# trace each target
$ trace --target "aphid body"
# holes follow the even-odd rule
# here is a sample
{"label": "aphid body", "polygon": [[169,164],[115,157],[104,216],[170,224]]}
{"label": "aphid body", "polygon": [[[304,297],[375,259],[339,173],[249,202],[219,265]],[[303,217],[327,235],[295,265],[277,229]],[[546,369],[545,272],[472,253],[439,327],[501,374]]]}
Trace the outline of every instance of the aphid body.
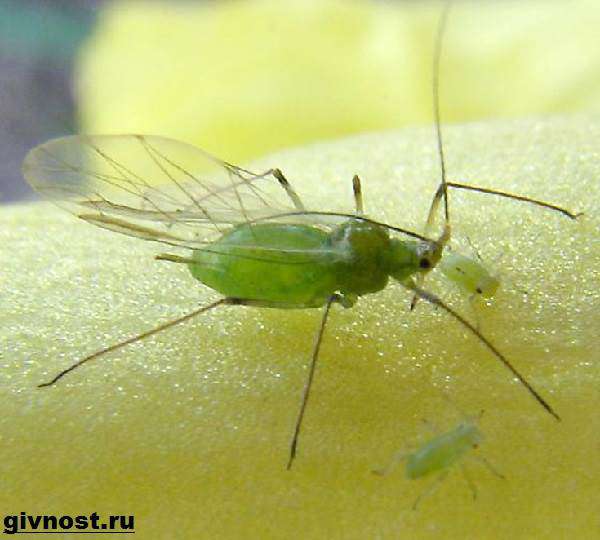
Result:
{"label": "aphid body", "polygon": [[447,250],[437,266],[446,277],[466,292],[474,297],[491,298],[495,295],[500,285],[499,279],[490,273],[486,267],[479,261],[449,250]]}
{"label": "aphid body", "polygon": [[380,291],[386,287],[389,277],[403,282],[412,275],[434,266],[440,258],[442,246],[434,242],[412,241],[390,238],[388,230],[376,224],[355,220],[349,220],[328,231],[314,226],[298,224],[273,224],[267,223],[238,226],[211,244],[208,250],[199,249],[194,251],[189,267],[193,276],[206,285],[228,297],[249,299],[266,303],[281,304],[291,307],[318,307],[326,304],[336,292],[345,300],[344,305],[352,305],[358,296]]}
{"label": "aphid body", "polygon": [[453,429],[433,437],[412,452],[398,452],[387,466],[381,469],[374,470],[373,473],[382,476],[386,475],[394,469],[398,463],[405,460],[405,477],[411,480],[415,480],[435,474],[437,475],[435,479],[415,500],[412,507],[415,511],[419,503],[424,497],[432,493],[443,481],[454,467],[459,466],[464,477],[468,484],[474,500],[477,495],[477,488],[467,472],[464,460],[469,459],[476,460],[487,468],[491,473],[504,480],[504,476],[495,469],[490,462],[483,457],[470,452],[478,448],[484,438],[477,423],[483,411],[475,418],[466,419]]}
{"label": "aphid body", "polygon": [[469,422],[463,422],[452,430],[437,436],[431,439],[414,452],[408,455],[405,470],[406,477],[410,479],[420,478],[435,472],[442,472],[457,463],[468,451],[478,447],[483,439],[483,435],[475,423]]}

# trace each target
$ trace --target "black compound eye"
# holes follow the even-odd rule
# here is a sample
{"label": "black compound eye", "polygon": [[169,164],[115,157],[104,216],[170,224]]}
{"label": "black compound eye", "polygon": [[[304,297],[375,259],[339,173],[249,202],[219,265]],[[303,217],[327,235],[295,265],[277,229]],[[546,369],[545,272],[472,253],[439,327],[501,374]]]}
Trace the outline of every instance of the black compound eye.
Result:
{"label": "black compound eye", "polygon": [[420,268],[424,269],[428,269],[431,267],[431,263],[428,259],[424,258],[420,260],[419,263]]}

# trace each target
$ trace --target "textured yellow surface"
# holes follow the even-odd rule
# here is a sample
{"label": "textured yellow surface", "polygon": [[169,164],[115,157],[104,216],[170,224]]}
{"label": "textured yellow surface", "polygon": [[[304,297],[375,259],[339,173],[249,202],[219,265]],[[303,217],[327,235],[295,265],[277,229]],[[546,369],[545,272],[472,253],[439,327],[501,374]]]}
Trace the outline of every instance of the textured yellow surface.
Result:
{"label": "textured yellow surface", "polygon": [[[1,398],[0,507],[4,513],[134,513],[139,538],[598,538],[600,364],[597,351],[599,265],[600,121],[589,116],[449,127],[446,132],[449,177],[538,196],[587,214],[577,222],[520,204],[457,193],[450,202],[457,234],[468,235],[486,260],[501,258],[502,287],[491,306],[479,310],[481,329],[505,352],[563,417],[560,424],[547,415],[482,346],[444,315],[421,303],[414,314],[408,312],[409,296],[398,286],[361,300],[353,310],[334,307],[326,334],[294,470],[286,472],[287,452],[319,315],[315,310],[285,312],[227,307],[94,362],[49,389],[34,387],[85,354],[181,314],[216,297],[193,280],[183,267],[152,261],[160,247],[94,228],[46,204],[0,208],[2,310],[0,314]],[[362,136],[283,152],[260,163],[281,166],[311,208],[351,209],[351,174],[362,175],[366,206],[370,216],[419,230],[438,176],[432,128]],[[394,452],[428,436],[422,417],[447,430],[461,418],[442,396],[442,390],[465,412],[486,411],[480,425],[487,438],[480,450],[507,478],[502,481],[474,462],[469,468],[480,494],[474,502],[458,469],[414,513],[410,506],[429,481],[408,481],[400,471],[381,479],[369,471],[386,463]],[[467,315],[471,313],[456,289],[435,276],[427,284]]]}
{"label": "textured yellow surface", "polygon": [[[183,3],[128,0],[109,3],[99,18],[97,30],[80,57],[77,85],[83,132],[94,133],[136,132],[160,134],[191,142],[234,162],[300,143],[372,130],[394,129],[407,124],[428,124],[431,120],[431,63],[435,29],[442,5],[440,1],[388,2],[369,0],[242,0],[222,2]],[[443,118],[447,121],[591,110],[600,111],[600,50],[596,31],[600,25],[600,3],[595,0],[554,1],[523,0],[516,2],[455,2],[449,21],[441,73]]]}

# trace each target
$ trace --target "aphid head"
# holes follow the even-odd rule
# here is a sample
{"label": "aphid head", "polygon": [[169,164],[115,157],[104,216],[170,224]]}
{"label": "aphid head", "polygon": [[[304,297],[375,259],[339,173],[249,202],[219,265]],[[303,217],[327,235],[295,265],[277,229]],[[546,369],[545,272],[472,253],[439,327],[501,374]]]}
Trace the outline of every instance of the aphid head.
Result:
{"label": "aphid head", "polygon": [[483,275],[477,283],[475,292],[480,295],[484,298],[492,298],[496,293],[500,285],[500,281],[495,276],[489,275]]}
{"label": "aphid head", "polygon": [[387,255],[388,270],[391,277],[401,282],[416,275],[423,276],[433,269],[440,261],[443,249],[443,245],[436,241],[418,240],[420,241],[408,241],[396,239],[390,239],[390,249]]}
{"label": "aphid head", "polygon": [[443,250],[444,244],[434,241],[422,241],[417,244],[416,252],[418,268],[418,272],[425,274],[432,270],[437,265],[441,258]]}
{"label": "aphid head", "polygon": [[437,241],[420,241],[417,245],[418,271],[420,275],[417,280],[417,284],[420,286],[423,282],[426,274],[436,267],[442,257],[443,251],[451,236],[450,226],[446,224],[441,235]]}

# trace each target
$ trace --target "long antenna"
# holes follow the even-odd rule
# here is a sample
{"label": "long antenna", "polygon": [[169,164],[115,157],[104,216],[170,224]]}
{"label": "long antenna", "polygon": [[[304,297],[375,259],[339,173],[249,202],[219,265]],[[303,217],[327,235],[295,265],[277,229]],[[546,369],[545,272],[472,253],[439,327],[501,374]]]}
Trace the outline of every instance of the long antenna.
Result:
{"label": "long antenna", "polygon": [[[450,239],[450,228],[448,194],[448,186],[446,180],[446,173],[442,134],[441,129],[439,97],[439,77],[442,46],[449,12],[451,5],[451,0],[446,0],[439,19],[434,41],[433,63],[432,70],[432,93],[433,109],[441,176],[441,182],[432,200],[427,219],[425,229],[425,234],[428,235],[433,224],[435,215],[438,207],[440,198],[443,197],[444,201],[444,206],[445,224],[442,235],[438,240],[438,246],[444,246]],[[425,277],[425,273],[418,273],[415,279],[415,284],[420,287],[424,283]],[[409,310],[413,311],[417,304],[419,297],[416,293],[412,299]]]}
{"label": "long antenna", "polygon": [[447,19],[451,5],[451,0],[447,0],[443,8],[439,21],[434,46],[433,63],[432,86],[432,91],[434,118],[436,130],[438,152],[439,156],[441,173],[441,182],[444,195],[444,210],[446,225],[449,223],[449,211],[447,189],[445,164],[440,117],[439,92],[439,76],[442,45],[445,32]]}

